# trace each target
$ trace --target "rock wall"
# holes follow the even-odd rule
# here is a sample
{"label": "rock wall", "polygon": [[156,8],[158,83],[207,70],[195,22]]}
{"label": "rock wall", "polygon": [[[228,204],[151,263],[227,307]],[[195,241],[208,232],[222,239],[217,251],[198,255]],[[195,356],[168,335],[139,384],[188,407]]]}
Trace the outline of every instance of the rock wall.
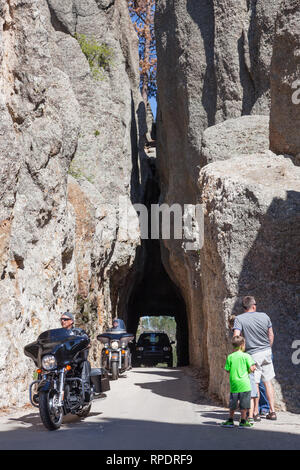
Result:
{"label": "rock wall", "polygon": [[[249,293],[256,295],[260,307],[273,315],[276,336],[275,353],[277,403],[281,408],[299,409],[298,395],[298,382],[293,392],[290,385],[295,370],[291,361],[291,344],[299,323],[295,307],[299,301],[298,285],[300,276],[297,261],[297,247],[285,246],[291,238],[299,240],[299,175],[290,158],[269,153],[269,140],[272,136],[275,121],[280,124],[283,133],[292,143],[298,139],[297,127],[298,117],[290,127],[292,138],[285,131],[286,123],[280,119],[280,103],[278,81],[285,76],[285,67],[280,68],[280,46],[278,37],[289,22],[293,23],[294,32],[289,37],[288,67],[292,67],[292,57],[298,54],[299,42],[295,24],[300,7],[292,1],[211,1],[186,2],[161,0],[157,2],[156,20],[159,102],[157,117],[158,135],[158,159],[161,182],[161,202],[187,204],[202,203],[205,211],[204,226],[204,247],[197,252],[184,251],[181,241],[163,241],[161,250],[166,270],[179,288],[186,302],[190,337],[190,362],[208,371],[210,392],[217,394],[226,403],[228,398],[228,379],[223,370],[226,354],[231,350],[228,320],[230,313],[239,313],[241,297]],[[271,120],[269,137],[269,112],[278,98],[277,117]],[[273,145],[272,150],[282,153],[282,147]],[[275,41],[272,65],[272,90],[270,86],[271,76],[271,61]],[[297,115],[290,111],[289,120]],[[284,21],[284,8],[288,15]],[[288,327],[284,333],[283,323]]]}
{"label": "rock wall", "polygon": [[228,377],[221,367],[231,349],[230,343],[231,333],[228,321],[231,314],[242,314],[241,298],[247,294],[256,296],[257,311],[264,311],[270,316],[275,334],[273,351],[276,376],[276,402],[280,407],[296,411],[300,408],[299,396],[300,384],[297,372],[298,367],[292,363],[292,342],[298,338],[300,297],[300,272],[298,264],[300,244],[300,172],[290,159],[267,152],[263,154],[250,154],[246,157],[240,156],[206,165],[201,171],[199,181],[205,213],[205,242],[200,256],[201,260],[203,284],[203,313],[208,323],[207,346],[209,351],[210,387],[211,392],[218,394],[225,400],[228,395]]}
{"label": "rock wall", "polygon": [[[59,314],[67,309],[75,311],[77,323],[89,332],[92,338],[107,325],[114,314],[128,315],[126,308],[137,275],[142,277],[144,258],[135,211],[130,210],[133,221],[131,233],[124,233],[122,216],[137,202],[142,202],[152,176],[148,158],[143,149],[147,132],[145,108],[140,95],[137,39],[129,17],[125,0],[64,0],[0,0],[0,335],[0,407],[27,402],[27,388],[33,373],[33,363],[24,357],[23,348],[43,330],[59,326]],[[274,349],[277,401],[282,408],[299,409],[299,382],[292,379],[295,370],[291,362],[291,343],[300,327],[296,309],[299,305],[299,172],[296,166],[299,152],[299,110],[298,97],[299,47],[299,7],[295,0],[198,0],[157,0],[156,12],[159,97],[157,119],[158,159],[160,202],[187,204],[203,203],[205,244],[201,250],[185,250],[181,240],[164,240],[161,244],[161,255],[165,269],[182,294],[187,312],[190,363],[208,371],[210,391],[227,401],[228,384],[223,371],[225,357],[230,348],[229,314],[240,310],[240,298],[247,293],[255,294],[260,306],[273,318],[276,337]],[[95,38],[113,53],[97,81],[74,34]],[[99,345],[93,340],[92,361],[99,361]],[[289,105],[292,90],[296,104]],[[274,153],[269,152],[269,126],[271,146]]]}
{"label": "rock wall", "polygon": [[295,157],[294,161],[300,164],[300,135],[299,131],[300,115],[300,17],[299,2],[288,0],[282,2],[276,23],[276,30],[272,60],[271,74],[272,103],[270,121],[270,147],[276,153],[288,154]]}
{"label": "rock wall", "polygon": [[200,156],[200,166],[202,167],[210,163],[221,160],[226,160],[235,156],[245,155],[246,157],[256,151],[268,149],[269,145],[269,116],[251,115],[253,116],[243,116],[239,118],[225,120],[217,125],[209,127],[203,132],[202,144]]}
{"label": "rock wall", "polygon": [[[158,160],[161,188],[161,202],[187,204],[196,204],[199,200],[199,191],[197,185],[199,169],[205,158],[202,148],[202,136],[205,129],[225,120],[248,114],[268,114],[270,102],[270,65],[276,10],[279,3],[275,1],[264,7],[265,2],[229,1],[212,2],[207,0],[183,2],[179,0],[159,0],[156,7],[156,31],[158,62],[158,88],[159,92],[157,117],[158,137]],[[201,275],[199,256],[196,252],[183,252],[181,241],[164,241],[162,248],[162,256],[169,275],[180,288],[187,305],[191,338],[190,347],[190,357],[193,364],[207,364],[207,349],[205,343],[207,324],[202,312]],[[254,142],[255,151],[261,151],[260,144]],[[263,142],[267,141],[266,133]]]}
{"label": "rock wall", "polygon": [[[130,20],[125,0],[108,1],[104,0],[68,0],[63,3],[53,0],[1,0],[0,5],[0,199],[0,332],[1,336],[0,357],[0,407],[24,403],[27,399],[27,387],[32,378],[34,364],[23,355],[23,347],[45,329],[59,327],[59,314],[68,309],[76,313],[77,324],[84,327],[93,337],[118,311],[121,297],[128,295],[127,276],[133,264],[136,247],[140,244],[138,227],[131,237],[117,237],[119,226],[107,204],[112,204],[118,210],[118,196],[125,196],[130,207],[133,201],[138,201],[144,185],[140,169],[146,157],[142,152],[145,130],[145,114],[139,90],[137,39]],[[104,72],[101,80],[94,80],[86,58],[74,36],[75,32],[95,37],[99,44],[104,43],[113,51],[113,59]],[[94,345],[94,359],[98,358]]]}

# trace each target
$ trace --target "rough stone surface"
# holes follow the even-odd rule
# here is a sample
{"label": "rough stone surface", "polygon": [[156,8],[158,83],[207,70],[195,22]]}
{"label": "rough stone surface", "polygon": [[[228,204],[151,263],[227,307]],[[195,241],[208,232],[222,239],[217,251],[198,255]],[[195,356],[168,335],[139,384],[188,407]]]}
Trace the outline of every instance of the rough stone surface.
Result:
{"label": "rough stone surface", "polygon": [[[109,324],[113,315],[129,316],[128,303],[136,278],[143,276],[145,256],[133,203],[145,200],[153,174],[142,146],[147,133],[145,108],[139,92],[138,45],[125,0],[0,0],[0,336],[0,406],[19,405],[27,401],[27,388],[33,373],[33,362],[24,358],[23,347],[45,329],[57,327],[59,314],[67,308],[75,312],[77,323],[88,331],[93,338],[92,361],[99,361],[99,345],[94,339],[96,334]],[[291,344],[299,328],[299,174],[290,159],[270,153],[267,149],[267,122],[270,106],[270,63],[275,32],[275,43],[272,66],[271,144],[275,153],[286,152],[297,159],[299,142],[299,105],[287,105],[299,69],[298,5],[292,0],[237,0],[169,0],[158,0],[156,11],[159,101],[157,117],[160,202],[190,204],[202,201],[205,208],[205,244],[202,250],[186,250],[182,240],[165,240],[161,245],[161,255],[164,267],[184,298],[189,330],[189,355],[191,364],[205,369],[209,374],[209,390],[227,401],[228,385],[223,369],[230,342],[227,320],[230,313],[240,311],[239,300],[246,293],[254,293],[261,308],[271,314],[276,335],[274,350],[277,402],[283,407],[299,409],[299,384],[291,358]],[[104,43],[114,52],[99,81],[93,78],[88,62],[75,38],[75,33],[93,36],[100,45]],[[131,233],[124,232],[124,214],[130,211]]]}
{"label": "rough stone surface", "polygon": [[[268,115],[270,106],[270,65],[276,13],[279,1],[259,2],[240,0],[197,1],[159,0],[156,6],[156,30],[158,65],[158,85],[159,93],[157,119],[157,147],[161,194],[160,201],[169,204],[196,204],[200,198],[197,183],[199,168],[204,163],[201,155],[203,130],[229,119],[251,114],[256,115]],[[181,240],[165,240],[161,247],[163,262],[170,277],[180,289],[187,305],[190,341],[190,359],[192,364],[206,366],[207,362],[207,350],[205,340],[206,328],[202,313],[201,270],[197,253],[183,249]],[[255,145],[255,152],[260,149]],[[262,142],[266,142],[265,135]]]}
{"label": "rough stone surface", "polygon": [[[241,292],[248,292],[245,272],[251,273],[250,291],[258,294],[262,308],[273,311],[278,304],[280,312],[288,311],[289,332],[293,331],[296,321],[292,308],[298,286],[291,281],[285,282],[287,265],[276,258],[287,259],[295,276],[296,249],[291,255],[284,246],[290,238],[285,239],[285,216],[280,201],[287,199],[285,207],[291,209],[288,228],[297,240],[299,236],[297,188],[291,174],[298,174],[290,159],[273,160],[276,155],[268,153],[268,117],[270,110],[270,68],[277,12],[281,9],[281,1],[203,0],[197,1],[161,0],[157,2],[156,19],[159,100],[157,117],[158,159],[161,188],[161,203],[195,204],[200,201],[201,184],[205,184],[205,193],[209,201],[218,198],[218,207],[214,224],[207,215],[205,222],[206,255],[185,251],[180,240],[163,241],[161,249],[163,262],[170,276],[179,288],[186,302],[189,326],[191,363],[210,371],[210,390],[225,398],[229,388],[222,371],[227,346],[224,340],[225,317],[234,306],[233,296],[239,297],[240,293],[227,294],[227,285],[234,274],[232,285],[241,287]],[[293,406],[292,392],[288,390],[293,379],[290,348],[279,319],[281,313],[274,317],[278,336],[285,339],[276,347],[278,382],[282,388],[282,396],[278,385],[277,392],[283,407],[285,399],[289,407]],[[262,300],[262,291],[251,284],[256,269],[263,258],[265,246],[267,250],[266,257],[270,261],[271,253],[277,253],[270,284],[270,290]],[[254,228],[249,234],[240,233],[244,226],[237,224],[236,229],[222,220],[228,203],[228,211],[239,214],[243,221],[249,212]],[[245,199],[234,202],[231,173],[237,161],[239,168],[234,175],[234,181],[244,183]],[[254,163],[260,189],[246,189]],[[225,239],[229,249],[223,259],[218,259],[217,241]],[[204,176],[214,169],[214,164],[220,173],[218,184],[205,180]],[[261,234],[267,240],[260,242],[259,257],[250,244]],[[206,283],[206,275],[215,280],[215,289],[210,291]],[[276,179],[278,164],[289,176]],[[228,260],[229,255],[236,258],[235,273]],[[293,139],[297,140],[299,133],[296,129],[298,118],[293,125]],[[199,168],[204,165],[200,186],[197,186]],[[270,201],[269,176],[275,185]],[[277,218],[280,226],[280,241],[276,239]],[[250,250],[244,271],[243,265],[246,249]],[[268,274],[267,265],[262,266],[264,279]],[[294,52],[287,53],[287,58],[298,52],[293,42]],[[259,227],[263,217],[266,221],[262,232]],[[276,102],[277,92],[273,85],[275,92],[272,103]],[[262,204],[264,198],[269,201],[269,206]],[[271,166],[263,164],[265,158]],[[219,267],[216,274],[214,263]],[[280,110],[276,117],[280,121]],[[284,366],[288,372],[284,377]],[[267,286],[267,279],[261,283]],[[287,197],[282,195],[287,190]]]}
{"label": "rough stone surface", "polygon": [[[93,246],[91,256],[84,254],[85,262],[84,267],[78,259],[77,267],[80,286],[84,279],[86,284],[84,289],[79,288],[79,303],[77,307],[81,317],[88,319],[89,315],[84,314],[85,310],[94,310],[96,317],[109,319],[118,313],[124,284],[135,257],[136,248],[140,243],[138,230],[133,231],[131,240],[122,239],[122,235],[118,233],[119,217],[119,197],[126,198],[129,208],[133,202],[138,202],[143,194],[145,181],[141,178],[147,178],[147,158],[143,151],[143,138],[146,133],[145,111],[139,91],[139,75],[137,45],[137,38],[130,21],[126,1],[102,2],[86,1],[84,6],[79,1],[68,2],[62,12],[59,1],[49,0],[52,27],[52,54],[57,65],[69,76],[77,99],[80,105],[81,129],[78,140],[77,150],[68,173],[75,178],[79,186],[76,190],[73,182],[69,197],[75,197],[79,208],[76,212],[76,221],[84,228],[86,223],[80,206],[86,197],[96,215],[92,217],[95,235],[90,240]],[[101,81],[96,81],[92,78],[87,60],[81,52],[78,42],[71,35],[75,33],[96,38],[98,44],[106,44],[114,53]],[[86,252],[84,239],[79,235],[77,239],[82,251]],[[71,23],[70,19],[75,10],[76,21]],[[101,233],[105,231],[105,242],[101,241]],[[95,330],[94,323],[90,317],[89,324]],[[90,296],[98,298],[90,303]],[[101,283],[96,281],[97,277],[101,279]]]}
{"label": "rough stone surface", "polygon": [[224,120],[242,114],[268,114],[270,105],[270,63],[271,59],[276,16],[281,0],[272,0],[268,2],[253,0],[248,1],[240,0],[221,1],[215,0],[214,5],[215,36],[214,43],[216,79],[217,83],[217,114]]}
{"label": "rough stone surface", "polygon": [[[125,301],[130,289],[125,284],[134,260],[136,247],[140,244],[137,225],[129,237],[118,238],[119,218],[115,224],[107,204],[112,203],[118,209],[118,196],[125,196],[129,209],[134,201],[138,201],[145,183],[141,176],[141,167],[147,168],[146,156],[142,152],[142,141],[146,132],[144,112],[139,87],[137,38],[130,20],[125,1],[69,0],[65,2],[38,0],[0,0],[0,7],[0,226],[0,407],[24,404],[28,399],[27,387],[32,378],[34,365],[23,353],[24,346],[35,339],[42,331],[59,326],[59,315],[68,308],[76,313],[77,324],[84,327],[94,337],[119,309],[121,300]],[[76,40],[72,35],[76,32],[95,37],[99,43],[105,42],[113,51],[114,56],[101,81],[93,80],[88,63]],[[98,343],[93,341],[93,357],[99,366]],[[102,239],[100,234],[106,229],[108,235]]]}
{"label": "rough stone surface", "polygon": [[[215,1],[203,0],[182,2],[178,0],[161,0],[157,2],[156,25],[160,97],[168,99],[170,111],[175,107],[180,109],[181,126],[187,124],[192,138],[196,144],[198,131],[227,119],[249,114],[269,114],[270,104],[270,67],[276,15],[281,0],[264,1],[228,0]],[[166,122],[166,109],[162,108],[162,120]],[[165,82],[169,86],[162,86]]]}
{"label": "rough stone surface", "polygon": [[200,252],[203,286],[203,311],[207,325],[207,345],[209,352],[210,388],[211,392],[221,394],[225,402],[228,397],[228,377],[223,370],[226,355],[231,351],[230,340],[231,336],[228,321],[229,315],[242,313],[241,300],[244,295],[254,295],[257,302],[257,310],[266,312],[271,318],[275,335],[273,350],[276,376],[276,401],[278,406],[299,412],[300,406],[299,397],[300,386],[298,368],[292,362],[292,342],[298,339],[300,321],[299,315],[300,301],[300,271],[298,262],[300,254],[300,169],[294,166],[290,160],[270,153],[265,155],[257,154],[248,159],[238,157],[209,164],[201,170],[199,181],[205,213],[205,240],[203,248]]}
{"label": "rough stone surface", "polygon": [[226,160],[233,157],[243,155],[248,156],[253,153],[262,152],[269,149],[269,116],[242,116],[241,118],[229,119],[219,124],[210,127],[204,131],[203,135],[200,162],[201,167],[219,160]]}
{"label": "rough stone surface", "polygon": [[20,2],[1,2],[1,86],[0,91],[1,109],[0,156],[1,164],[1,187],[1,267],[0,295],[1,301],[0,323],[1,335],[0,358],[1,406],[24,401],[26,384],[32,379],[31,366],[24,359],[23,348],[37,332],[47,329],[56,322],[55,313],[62,307],[73,304],[75,286],[69,273],[75,264],[63,265],[64,253],[74,245],[74,223],[71,210],[66,201],[66,173],[75,151],[80,127],[78,104],[66,75],[52,64],[45,21],[36,1]]}
{"label": "rough stone surface", "polygon": [[270,139],[271,149],[276,153],[288,154],[296,157],[300,165],[300,134],[299,130],[300,122],[300,8],[298,0],[287,0],[282,2],[276,23],[276,31],[274,43],[271,72],[271,82],[272,100],[270,124]]}

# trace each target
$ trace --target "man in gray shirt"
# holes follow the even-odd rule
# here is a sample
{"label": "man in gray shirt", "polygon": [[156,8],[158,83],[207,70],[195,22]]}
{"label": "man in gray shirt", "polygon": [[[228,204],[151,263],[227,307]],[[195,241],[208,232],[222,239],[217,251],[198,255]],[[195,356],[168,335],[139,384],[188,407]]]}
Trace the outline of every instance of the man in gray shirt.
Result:
{"label": "man in gray shirt", "polygon": [[[235,318],[233,329],[233,336],[243,335],[246,343],[246,352],[250,354],[256,363],[256,368],[254,375],[259,397],[259,385],[261,378],[266,388],[266,392],[270,407],[270,411],[266,418],[273,420],[277,419],[274,406],[274,390],[272,380],[275,376],[272,358],[272,347],[274,339],[274,335],[271,321],[268,315],[262,312],[257,312],[255,298],[251,296],[247,296],[243,298],[243,307],[245,312]],[[255,402],[254,415],[258,417],[258,404],[259,398]]]}

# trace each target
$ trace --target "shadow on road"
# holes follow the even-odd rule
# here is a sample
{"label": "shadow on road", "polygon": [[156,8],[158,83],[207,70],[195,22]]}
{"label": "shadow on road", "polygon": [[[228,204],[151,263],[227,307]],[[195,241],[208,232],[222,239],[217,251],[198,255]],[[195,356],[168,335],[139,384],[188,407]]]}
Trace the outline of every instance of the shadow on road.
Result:
{"label": "shadow on road", "polygon": [[[46,431],[46,430],[41,421],[40,415],[39,412],[35,413],[26,414],[23,416],[15,418],[10,416],[9,421],[14,422],[17,424],[30,424],[32,428],[37,431]],[[73,415],[69,414],[63,418],[63,424],[74,424],[79,423],[79,422],[84,420],[84,418],[81,418],[76,415]],[[94,412],[96,413],[91,412],[88,417],[98,416],[102,414],[102,412]],[[32,429],[31,428],[27,426],[26,430]]]}
{"label": "shadow on road", "polygon": [[[288,432],[283,432],[259,430],[259,426],[246,430],[240,430],[237,425],[234,429],[222,429],[219,424],[224,416],[220,412],[217,423],[211,422],[196,424],[179,424],[132,419],[118,419],[106,417],[96,418],[97,414],[81,422],[64,424],[59,431],[49,432],[50,431],[41,432],[40,425],[35,425],[31,428],[18,428],[5,431],[0,433],[1,450],[37,450],[121,450],[204,450],[244,450],[248,449],[257,450],[300,450],[300,440],[299,435]],[[29,418],[35,422],[35,415]]]}
{"label": "shadow on road", "polygon": [[213,398],[209,397],[207,390],[206,384],[205,382],[201,383],[201,380],[197,380],[181,369],[171,368],[165,370],[161,369],[153,370],[154,369],[147,370],[146,368],[141,370],[133,370],[132,374],[145,374],[159,378],[162,377],[162,379],[158,381],[142,383],[137,382],[134,384],[144,389],[150,390],[154,393],[161,396],[196,404],[220,405],[220,402]]}
{"label": "shadow on road", "polygon": [[[291,424],[291,417],[285,416],[277,424],[269,423],[260,428],[260,423],[255,425],[253,429],[241,430],[236,426],[232,429],[224,429],[220,425],[227,417],[227,410],[216,406],[215,402],[211,405],[207,396],[199,390],[197,379],[181,369],[156,369],[132,370],[126,396],[132,397],[132,403],[122,400],[124,393],[124,385],[116,381],[116,385],[108,395],[104,406],[95,407],[88,417],[84,419],[74,416],[66,416],[60,430],[51,432],[46,430],[41,423],[38,412],[33,411],[20,417],[8,416],[4,425],[0,423],[0,450],[155,450],[267,450],[300,450],[300,434],[297,418]],[[159,400],[159,396],[181,401]],[[143,388],[154,393],[143,394]],[[147,383],[147,375],[152,381]],[[142,401],[137,400],[142,394]],[[164,414],[164,406],[168,412]],[[134,383],[137,378],[139,383]]]}

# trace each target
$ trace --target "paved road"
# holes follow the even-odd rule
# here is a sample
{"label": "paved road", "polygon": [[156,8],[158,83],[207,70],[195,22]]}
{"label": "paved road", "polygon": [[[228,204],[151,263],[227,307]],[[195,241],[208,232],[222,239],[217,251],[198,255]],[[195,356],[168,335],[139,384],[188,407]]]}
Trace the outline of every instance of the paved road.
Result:
{"label": "paved road", "polygon": [[79,450],[105,449],[122,450],[126,449],[145,450],[244,449],[300,449],[300,415],[280,412],[278,422],[271,422],[264,420],[252,429],[225,429],[220,427],[220,423],[227,417],[227,410],[210,402],[198,392],[197,383],[190,373],[190,369],[137,368],[128,372],[126,377],[110,383],[111,389],[107,394],[107,398],[94,401],[90,416],[83,421],[75,416],[66,417],[60,430],[51,432],[45,430],[40,421],[38,410],[34,407],[9,414],[0,416],[0,450],[36,450],[74,449]]}

